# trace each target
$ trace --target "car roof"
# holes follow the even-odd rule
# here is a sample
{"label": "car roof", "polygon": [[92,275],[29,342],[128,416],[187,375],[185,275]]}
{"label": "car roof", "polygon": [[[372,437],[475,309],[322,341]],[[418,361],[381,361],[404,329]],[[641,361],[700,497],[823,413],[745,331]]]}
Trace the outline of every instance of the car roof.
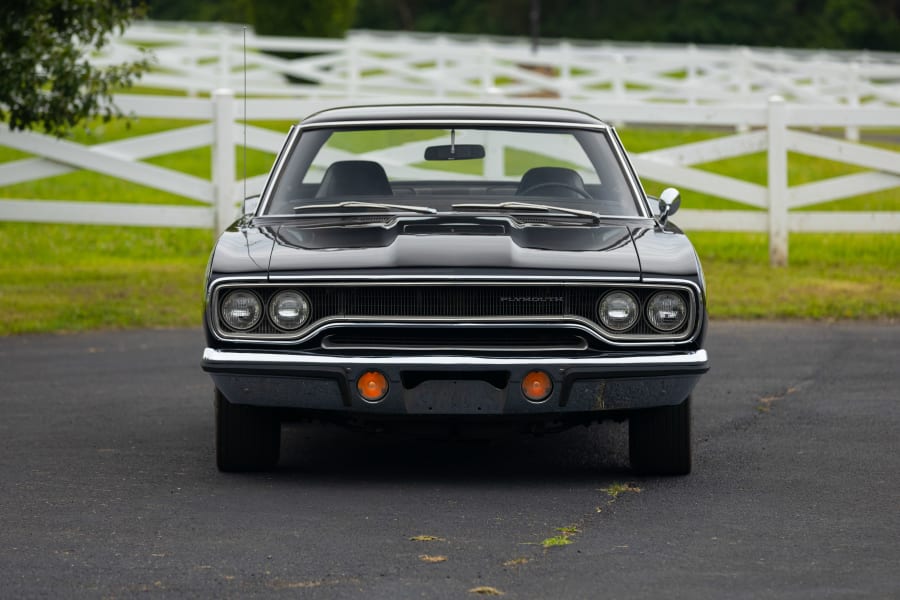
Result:
{"label": "car roof", "polygon": [[394,105],[353,106],[328,109],[315,113],[304,119],[300,124],[304,127],[323,125],[333,125],[387,122],[395,123],[412,122],[422,123],[465,122],[488,122],[500,124],[507,123],[512,124],[519,123],[567,126],[583,126],[593,128],[608,128],[607,124],[587,113],[570,109],[538,106],[476,104],[400,104]]}

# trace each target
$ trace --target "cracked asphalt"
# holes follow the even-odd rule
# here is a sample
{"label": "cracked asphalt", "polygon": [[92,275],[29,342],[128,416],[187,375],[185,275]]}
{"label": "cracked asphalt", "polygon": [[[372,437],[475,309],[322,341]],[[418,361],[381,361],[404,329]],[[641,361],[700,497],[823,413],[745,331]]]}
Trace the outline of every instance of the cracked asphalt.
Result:
{"label": "cracked asphalt", "polygon": [[715,323],[708,342],[712,368],[694,394],[695,467],[692,476],[673,478],[637,478],[628,470],[626,426],[612,423],[541,437],[512,436],[491,442],[369,437],[328,426],[296,426],[286,431],[280,468],[269,474],[225,475],[214,466],[211,382],[198,368],[203,342],[200,330],[123,332],[0,338],[0,598],[122,598],[137,597],[475,598],[503,592],[505,598],[900,598],[900,326],[892,323]]}

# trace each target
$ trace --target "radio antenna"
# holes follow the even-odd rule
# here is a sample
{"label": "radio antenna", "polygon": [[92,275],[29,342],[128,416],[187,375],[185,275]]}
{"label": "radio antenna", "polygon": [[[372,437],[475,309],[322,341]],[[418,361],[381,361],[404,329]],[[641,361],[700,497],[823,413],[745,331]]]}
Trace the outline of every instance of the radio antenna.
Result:
{"label": "radio antenna", "polygon": [[247,28],[246,24],[243,28],[243,120],[243,201],[246,201],[247,195],[247,122],[248,117],[247,108],[247,55],[246,44]]}

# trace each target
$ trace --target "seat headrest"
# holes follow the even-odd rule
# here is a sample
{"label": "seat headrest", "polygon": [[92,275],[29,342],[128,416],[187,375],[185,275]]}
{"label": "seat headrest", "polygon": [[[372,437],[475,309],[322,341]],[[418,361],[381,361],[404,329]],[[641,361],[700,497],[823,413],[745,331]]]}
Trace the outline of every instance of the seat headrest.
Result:
{"label": "seat headrest", "polygon": [[361,160],[346,160],[332,163],[327,169],[316,194],[316,198],[351,195],[392,196],[393,192],[383,167],[378,162]]}
{"label": "seat headrest", "polygon": [[[556,183],[565,185],[584,190],[584,185],[583,180],[579,173],[572,169],[560,167],[535,167],[527,171],[522,177],[516,191],[516,194],[551,195],[548,190],[550,186],[544,186],[532,192],[530,190],[536,186],[543,184],[551,184]],[[569,194],[578,194],[570,190]]]}

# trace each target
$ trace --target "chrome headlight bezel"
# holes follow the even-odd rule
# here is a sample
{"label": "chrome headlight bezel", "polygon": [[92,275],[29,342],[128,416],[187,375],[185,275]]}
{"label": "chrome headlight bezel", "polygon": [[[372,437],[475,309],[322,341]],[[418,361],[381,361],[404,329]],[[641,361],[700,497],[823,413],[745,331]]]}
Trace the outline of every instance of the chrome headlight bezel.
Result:
{"label": "chrome headlight bezel", "polygon": [[[258,325],[264,313],[263,304],[258,294],[250,290],[240,288],[228,292],[222,299],[219,305],[219,317],[222,323],[231,330],[238,332],[249,331]],[[248,311],[249,319],[243,322],[236,318],[228,318],[235,315],[241,309]],[[242,302],[247,305],[243,307],[237,306],[229,307],[229,303]]]}
{"label": "chrome headlight bezel", "polygon": [[[299,329],[308,322],[311,311],[311,305],[308,297],[301,292],[293,290],[282,290],[274,295],[269,301],[268,308],[268,315],[269,319],[274,326],[283,331],[295,331]],[[279,304],[283,310],[284,303],[292,301],[296,302],[297,315],[294,322],[289,321],[289,317],[281,314]]]}
{"label": "chrome headlight bezel", "polygon": [[[640,304],[631,292],[619,288],[608,292],[602,296],[597,305],[597,312],[599,321],[603,327],[612,332],[619,334],[626,332],[631,329],[638,323],[640,316]],[[613,315],[614,311],[618,312],[627,311],[619,316]]]}
{"label": "chrome headlight bezel", "polygon": [[[663,290],[655,293],[647,300],[645,314],[649,325],[654,329],[662,333],[669,333],[682,327],[689,316],[689,308],[682,295],[667,290]],[[672,323],[665,322],[666,316],[659,313],[668,313]],[[669,306],[660,306],[661,302]]]}

